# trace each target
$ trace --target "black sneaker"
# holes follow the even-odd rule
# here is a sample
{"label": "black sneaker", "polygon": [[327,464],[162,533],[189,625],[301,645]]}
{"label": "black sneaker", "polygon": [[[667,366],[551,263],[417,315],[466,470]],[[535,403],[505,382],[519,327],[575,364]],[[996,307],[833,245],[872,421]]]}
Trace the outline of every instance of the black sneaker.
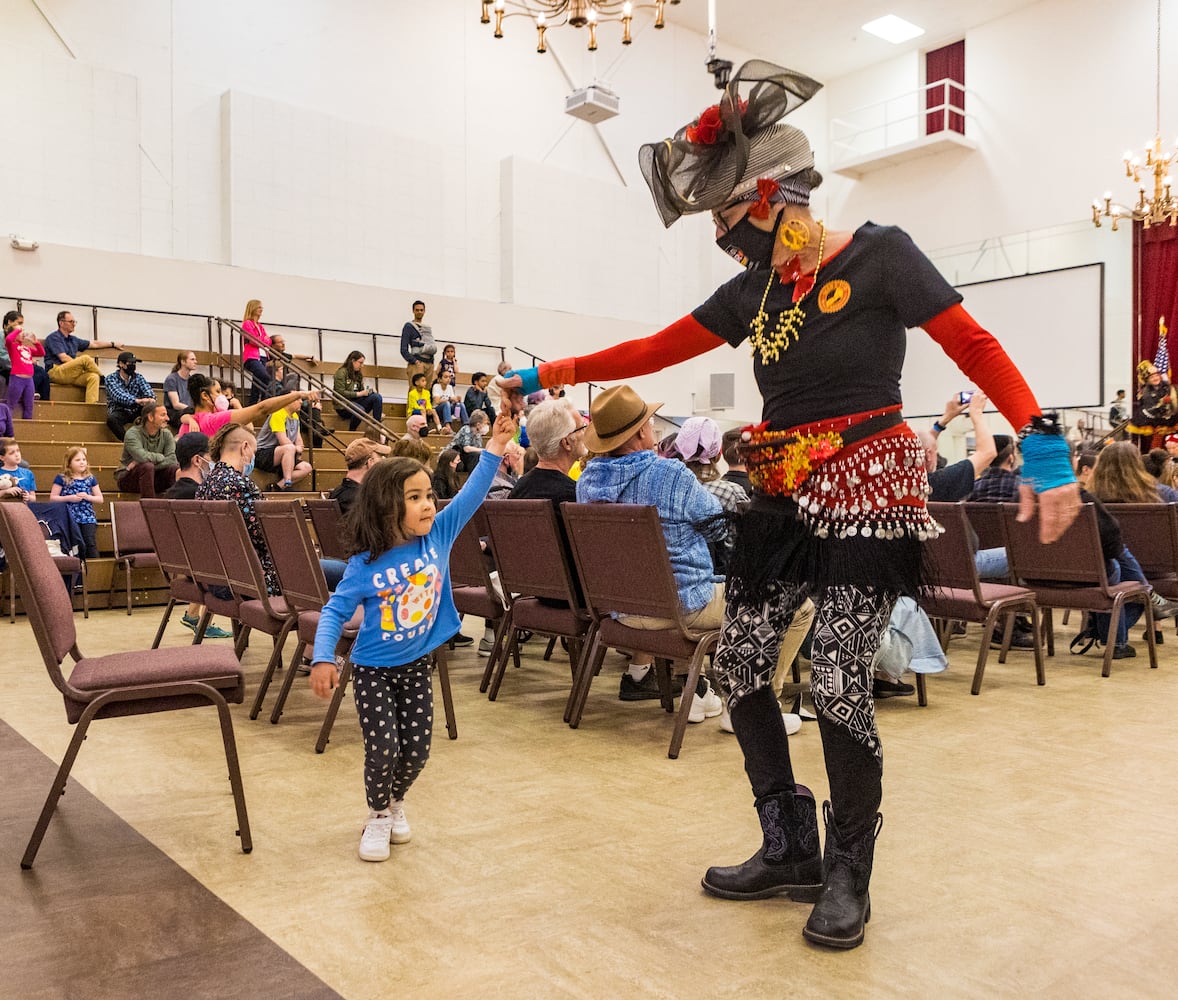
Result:
{"label": "black sneaker", "polygon": [[[1035,645],[1033,631],[1021,631],[1016,627],[1011,636],[1010,649],[1033,649]],[[1003,629],[996,627],[992,634],[990,644],[991,648],[1000,649],[1003,642]]]}
{"label": "black sneaker", "polygon": [[[661,696],[655,671],[653,667],[648,669],[640,681],[635,681],[628,672],[624,673],[620,682],[619,701],[658,700]],[[672,696],[679,696],[682,692],[682,680],[678,678],[672,678]]]}
{"label": "black sneaker", "polygon": [[905,683],[877,678],[873,679],[873,697],[877,700],[900,696],[909,696],[915,693],[915,687]]}
{"label": "black sneaker", "polygon": [[1112,659],[1116,659],[1133,658],[1137,656],[1136,650],[1132,645],[1128,643],[1122,644],[1115,644],[1112,655]]}
{"label": "black sneaker", "polygon": [[474,643],[474,639],[459,632],[451,638],[450,643],[451,641],[456,648],[466,647],[471,645]]}

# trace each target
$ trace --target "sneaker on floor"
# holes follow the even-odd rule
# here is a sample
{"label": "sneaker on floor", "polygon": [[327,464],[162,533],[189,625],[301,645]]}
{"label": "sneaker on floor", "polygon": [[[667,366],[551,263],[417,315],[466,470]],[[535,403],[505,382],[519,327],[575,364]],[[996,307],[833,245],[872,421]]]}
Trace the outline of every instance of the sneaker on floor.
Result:
{"label": "sneaker on floor", "polygon": [[1112,655],[1112,659],[1116,659],[1133,658],[1137,656],[1136,650],[1132,645],[1128,643],[1122,644],[1115,644]]}
{"label": "sneaker on floor", "polygon": [[816,721],[817,717],[815,713],[803,706],[799,710],[798,715],[801,721]]}
{"label": "sneaker on floor", "polygon": [[628,671],[622,675],[619,692],[619,700],[625,701],[656,700],[661,697],[656,675],[653,667],[648,667],[641,680],[635,680]]}
{"label": "sneaker on floor", "polygon": [[712,690],[706,679],[700,678],[704,693],[697,693],[691,703],[688,721],[692,723],[701,723],[707,718],[712,718],[724,714],[726,710],[725,702],[716,694]]}
{"label": "sneaker on floor", "polygon": [[373,862],[380,862],[388,859],[390,855],[390,841],[393,823],[392,815],[386,813],[385,815],[374,815],[370,814],[363,831],[358,853],[361,860]]}
{"label": "sneaker on floor", "polygon": [[489,657],[494,650],[495,646],[494,640],[490,640],[484,637],[479,642],[477,651],[479,656],[487,656]]}
{"label": "sneaker on floor", "polygon": [[461,648],[473,645],[474,639],[460,632],[451,638],[450,642],[452,642],[456,648]]}
{"label": "sneaker on floor", "polygon": [[1178,602],[1171,601],[1164,598],[1154,590],[1150,598],[1155,621],[1169,619],[1178,616]]}
{"label": "sneaker on floor", "polygon": [[[1035,645],[1033,633],[1029,631],[1020,631],[1016,628],[1012,633],[1010,645],[1010,649],[1034,649]],[[1003,628],[996,627],[991,635],[990,648],[1001,649],[1003,642]]]}
{"label": "sneaker on floor", "polygon": [[[802,718],[796,714],[783,712],[782,717],[787,736],[796,735],[802,729]],[[719,723],[721,731],[727,733],[734,733],[730,715],[725,701]]]}
{"label": "sneaker on floor", "polygon": [[391,822],[391,843],[396,844],[404,844],[411,841],[411,830],[404,812],[403,801],[395,801],[390,802],[389,810]]}
{"label": "sneaker on floor", "polygon": [[211,623],[206,629],[204,634],[204,638],[209,639],[218,639],[233,638],[233,633]]}
{"label": "sneaker on floor", "polygon": [[191,617],[187,614],[182,615],[181,624],[195,632],[199,625],[199,618],[195,617]]}
{"label": "sneaker on floor", "polygon": [[908,696],[915,693],[914,686],[904,683],[875,677],[873,681],[873,696],[877,700],[900,696]]}

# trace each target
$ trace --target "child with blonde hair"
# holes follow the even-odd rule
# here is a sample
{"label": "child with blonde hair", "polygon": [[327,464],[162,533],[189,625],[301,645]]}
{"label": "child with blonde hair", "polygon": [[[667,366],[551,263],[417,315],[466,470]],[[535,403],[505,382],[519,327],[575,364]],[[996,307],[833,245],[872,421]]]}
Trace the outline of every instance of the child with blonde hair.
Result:
{"label": "child with blonde hair", "polygon": [[97,519],[93,504],[103,502],[103,495],[96,479],[89,467],[86,447],[72,446],[66,449],[61,472],[55,477],[51,488],[50,501],[67,503],[70,515],[82,534],[85,548],[83,558],[98,558],[97,539]]}

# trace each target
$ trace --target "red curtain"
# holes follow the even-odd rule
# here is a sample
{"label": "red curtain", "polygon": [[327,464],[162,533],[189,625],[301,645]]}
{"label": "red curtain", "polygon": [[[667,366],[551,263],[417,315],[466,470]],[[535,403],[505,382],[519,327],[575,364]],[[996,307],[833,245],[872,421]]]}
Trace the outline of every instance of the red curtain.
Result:
{"label": "red curtain", "polygon": [[[947,129],[964,135],[964,115],[956,111],[948,111],[947,106],[952,105],[965,111],[965,41],[961,41],[926,53],[926,115],[926,134],[931,135]],[[939,109],[934,111],[927,110],[932,108]]]}
{"label": "red curtain", "polygon": [[1133,355],[1134,371],[1131,385],[1136,388],[1135,367],[1140,360],[1153,361],[1157,351],[1159,335],[1159,319],[1163,317],[1168,330],[1167,343],[1172,369],[1175,363],[1174,351],[1178,343],[1178,228],[1166,224],[1154,225],[1147,229],[1139,222],[1133,222],[1134,285],[1133,290],[1133,313],[1135,325],[1133,333]]}

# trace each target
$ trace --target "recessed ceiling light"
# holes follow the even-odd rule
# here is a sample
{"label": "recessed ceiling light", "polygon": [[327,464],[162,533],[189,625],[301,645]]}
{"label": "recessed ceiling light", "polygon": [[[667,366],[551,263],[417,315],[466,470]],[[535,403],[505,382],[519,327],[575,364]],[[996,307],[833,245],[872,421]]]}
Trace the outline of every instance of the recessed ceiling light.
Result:
{"label": "recessed ceiling light", "polygon": [[898,44],[924,34],[925,30],[895,15],[890,14],[863,25],[862,29],[894,44]]}

